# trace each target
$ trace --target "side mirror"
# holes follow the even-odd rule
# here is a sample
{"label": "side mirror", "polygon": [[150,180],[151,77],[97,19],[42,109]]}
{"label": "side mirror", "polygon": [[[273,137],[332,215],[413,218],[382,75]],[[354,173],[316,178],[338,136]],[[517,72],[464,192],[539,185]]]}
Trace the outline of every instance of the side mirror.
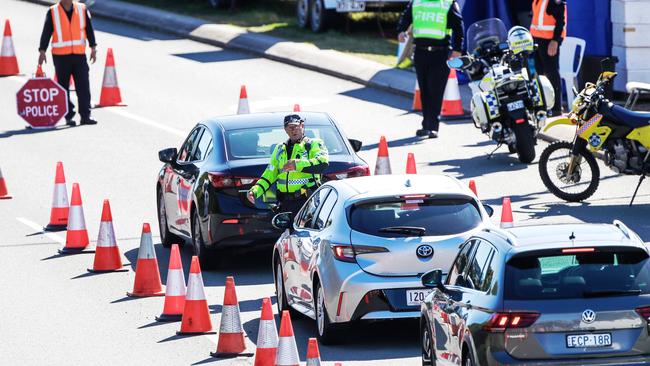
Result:
{"label": "side mirror", "polygon": [[483,204],[483,207],[487,213],[489,217],[492,217],[495,211],[493,207],[487,204]]}
{"label": "side mirror", "polygon": [[421,277],[421,281],[423,286],[430,288],[443,288],[442,279],[443,274],[441,269],[436,269],[425,273]]}
{"label": "side mirror", "polygon": [[167,163],[171,163],[176,158],[177,154],[177,149],[175,148],[168,148],[158,152],[159,160],[162,162]]}
{"label": "side mirror", "polygon": [[362,146],[362,142],[358,140],[353,139],[349,139],[349,141],[355,153],[360,151]]}
{"label": "side mirror", "polygon": [[288,229],[292,226],[291,212],[281,212],[283,213],[276,214],[273,218],[271,222],[272,226],[277,229],[282,230]]}
{"label": "side mirror", "polygon": [[460,56],[460,57],[449,60],[447,62],[448,67],[453,69],[462,70],[467,68],[472,65],[472,59],[468,56]]}

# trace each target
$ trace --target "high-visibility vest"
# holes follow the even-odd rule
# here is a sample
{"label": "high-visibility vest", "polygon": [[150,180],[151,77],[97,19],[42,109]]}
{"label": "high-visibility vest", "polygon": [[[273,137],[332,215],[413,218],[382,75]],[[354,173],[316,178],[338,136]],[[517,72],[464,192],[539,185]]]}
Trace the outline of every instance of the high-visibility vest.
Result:
{"label": "high-visibility vest", "polygon": [[[321,177],[320,174],[303,173],[302,169],[315,165],[329,162],[328,150],[322,140],[316,139],[303,138],[303,140],[294,144],[290,158],[288,155],[286,143],[278,144],[272,153],[270,162],[261,177],[251,189],[257,199],[261,196],[275,183],[278,192],[287,193],[294,193],[304,189],[313,188],[320,184]],[[281,169],[290,159],[297,159],[296,166],[296,171],[282,172]]]}
{"label": "high-visibility vest", "polygon": [[50,11],[53,23],[52,50],[53,55],[85,54],[86,48],[86,5],[77,2],[73,2],[73,13],[71,19],[69,20],[62,5],[59,3],[50,7]]}
{"label": "high-visibility vest", "polygon": [[[553,35],[556,24],[556,19],[552,16],[548,15],[546,11],[549,1],[555,1],[553,0],[535,0],[533,3],[533,14],[530,31],[533,37],[544,39],[553,39]],[[563,40],[566,36],[567,12],[566,5],[564,14],[565,22],[564,28],[561,37],[562,35]]]}
{"label": "high-visibility vest", "polygon": [[451,29],[448,28],[447,24],[448,12],[453,4],[453,0],[414,0],[412,6],[413,28],[413,34],[414,38],[421,38],[442,39],[451,34]]}

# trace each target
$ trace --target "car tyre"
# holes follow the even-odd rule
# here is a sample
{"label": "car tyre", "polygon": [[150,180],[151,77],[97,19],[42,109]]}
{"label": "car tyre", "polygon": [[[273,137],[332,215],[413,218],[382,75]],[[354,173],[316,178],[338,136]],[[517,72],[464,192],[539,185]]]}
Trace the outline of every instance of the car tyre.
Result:
{"label": "car tyre", "polygon": [[312,0],[310,5],[309,17],[309,21],[310,27],[312,31],[317,33],[325,30],[329,27],[336,16],[335,10],[330,10],[326,9],[323,0]]}
{"label": "car tyre", "polygon": [[426,321],[422,321],[421,330],[422,354],[422,366],[436,366],[435,358],[433,352],[433,340],[430,328]]}
{"label": "car tyre", "polygon": [[199,217],[195,210],[193,210],[192,215],[192,222],[191,226],[193,247],[195,255],[198,257],[200,265],[202,269],[217,269],[219,262],[216,256],[216,251],[212,249],[207,248],[200,229],[200,222]]}
{"label": "car tyre", "polygon": [[314,0],[297,0],[296,5],[296,9],[297,23],[300,28],[307,28],[310,24],[310,2]]}
{"label": "car tyre", "polygon": [[326,306],[324,304],[324,290],[317,280],[313,289],[317,296],[313,296],[315,302],[314,305],[319,342],[325,345],[339,344],[342,340],[342,336],[341,336],[345,326],[341,324],[330,323],[329,317]]}
{"label": "car tyre", "polygon": [[179,244],[179,246],[182,246],[184,242],[180,237],[170,232],[169,229],[166,212],[166,207],[163,194],[159,189],[157,194],[158,198],[158,221],[160,232],[162,246],[166,248],[171,248],[172,244]]}
{"label": "car tyre", "polygon": [[470,355],[468,354],[466,354],[462,364],[464,366],[474,366],[475,364]]}
{"label": "car tyre", "polygon": [[276,295],[278,311],[280,316],[284,310],[288,310],[292,316],[299,314],[288,304],[284,283],[283,272],[281,263],[279,259],[276,259],[275,268],[275,279],[274,279],[276,290]]}
{"label": "car tyre", "polygon": [[516,126],[514,131],[516,138],[516,149],[518,157],[521,163],[528,164],[532,162],[535,158],[536,154],[535,147],[535,137],[533,128],[527,124]]}

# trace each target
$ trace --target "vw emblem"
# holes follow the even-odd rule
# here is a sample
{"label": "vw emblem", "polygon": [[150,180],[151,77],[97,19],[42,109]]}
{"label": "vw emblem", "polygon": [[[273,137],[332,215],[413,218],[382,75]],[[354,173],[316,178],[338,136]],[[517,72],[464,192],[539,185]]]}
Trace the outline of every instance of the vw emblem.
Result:
{"label": "vw emblem", "polygon": [[421,245],[417,248],[416,253],[418,257],[423,259],[425,258],[429,258],[433,255],[434,251],[432,246],[428,245],[424,244],[426,245]]}
{"label": "vw emblem", "polygon": [[589,324],[594,322],[596,318],[596,313],[592,310],[588,309],[584,311],[583,312],[581,318],[582,322]]}

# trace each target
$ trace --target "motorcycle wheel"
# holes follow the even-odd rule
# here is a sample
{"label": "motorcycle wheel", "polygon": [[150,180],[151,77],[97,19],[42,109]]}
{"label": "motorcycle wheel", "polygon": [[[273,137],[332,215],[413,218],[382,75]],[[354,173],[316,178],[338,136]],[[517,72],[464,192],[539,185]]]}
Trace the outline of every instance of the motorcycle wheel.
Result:
{"label": "motorcycle wheel", "polygon": [[532,162],[535,158],[536,154],[535,149],[535,138],[533,129],[527,124],[522,124],[524,125],[519,125],[514,128],[514,132],[516,137],[516,151],[519,159],[521,163],[528,164]]}
{"label": "motorcycle wheel", "polygon": [[549,191],[557,197],[569,202],[579,202],[588,198],[594,194],[598,187],[600,174],[598,165],[593,155],[586,150],[580,151],[578,158],[579,164],[573,173],[571,177],[567,177],[567,171],[572,159],[574,158],[571,154],[573,144],[565,141],[559,141],[551,144],[542,152],[539,162],[539,170],[542,181]]}

